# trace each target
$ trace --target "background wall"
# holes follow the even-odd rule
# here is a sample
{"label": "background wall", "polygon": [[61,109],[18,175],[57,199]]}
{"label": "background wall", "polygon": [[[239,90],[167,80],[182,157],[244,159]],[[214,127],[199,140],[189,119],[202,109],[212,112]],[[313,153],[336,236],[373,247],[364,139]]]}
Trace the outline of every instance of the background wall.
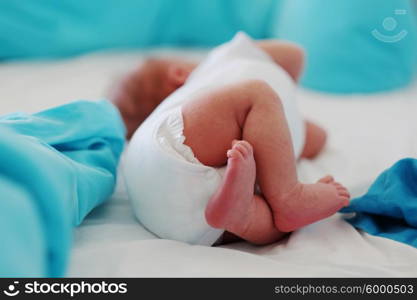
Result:
{"label": "background wall", "polygon": [[88,0],[27,0],[23,1],[1,0],[0,5],[0,60],[7,60],[64,57],[104,49],[133,49],[168,45],[181,47],[214,46],[227,41],[239,30],[245,31],[254,38],[280,38],[296,42],[305,48],[307,57],[306,69],[301,81],[303,86],[316,90],[335,93],[365,93],[389,90],[406,86],[415,78],[417,66],[417,43],[416,0],[215,0]]}
{"label": "background wall", "polygon": [[271,22],[274,18],[279,1],[273,0],[154,0],[87,0],[27,0],[23,1],[4,0],[0,2],[0,59],[7,59],[67,56],[104,48],[139,48],[164,45],[191,46],[212,46],[230,39],[237,30],[243,30],[258,38],[270,35]]}

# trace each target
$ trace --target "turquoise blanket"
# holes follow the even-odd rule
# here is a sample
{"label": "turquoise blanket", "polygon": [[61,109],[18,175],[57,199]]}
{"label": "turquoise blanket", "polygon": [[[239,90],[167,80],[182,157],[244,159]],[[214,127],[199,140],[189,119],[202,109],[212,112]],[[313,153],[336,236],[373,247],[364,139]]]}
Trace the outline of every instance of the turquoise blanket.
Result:
{"label": "turquoise blanket", "polygon": [[371,186],[366,194],[361,197],[352,200],[351,204],[342,210],[342,212],[356,212],[356,217],[347,220],[353,225],[371,234],[391,239],[417,247],[417,159],[408,158],[399,161],[381,174]]}
{"label": "turquoise blanket", "polygon": [[64,276],[66,268],[71,244],[72,227],[80,224],[85,217],[93,208],[106,200],[112,193],[115,183],[117,164],[124,145],[125,130],[117,109],[107,101],[97,102],[78,101],[32,115],[18,113],[0,117],[0,229],[1,244],[0,253],[0,276],[12,277],[21,276]]}
{"label": "turquoise blanket", "polygon": [[231,39],[237,31],[243,30],[252,36],[259,38],[266,37],[270,32],[270,27],[279,5],[279,0],[264,0],[260,1],[246,0],[127,0],[120,1],[110,0],[91,0],[85,1],[63,0],[25,0],[24,5],[19,1],[0,1],[0,59],[45,58],[67,56],[102,49],[122,49],[141,48],[165,45],[188,46],[213,46]]}

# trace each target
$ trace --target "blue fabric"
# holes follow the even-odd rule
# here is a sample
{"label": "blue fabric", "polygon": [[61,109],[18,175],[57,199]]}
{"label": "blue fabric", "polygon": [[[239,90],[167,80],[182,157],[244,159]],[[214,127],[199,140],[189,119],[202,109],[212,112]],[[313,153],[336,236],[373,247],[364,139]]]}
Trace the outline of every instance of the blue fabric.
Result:
{"label": "blue fabric", "polygon": [[272,0],[255,1],[249,0],[137,0],[91,0],[87,1],[65,0],[24,0],[26,1],[2,0],[0,4],[0,59],[68,56],[98,49],[113,48],[134,48],[161,45],[201,46],[216,45],[230,39],[240,29],[257,38],[264,37],[269,33],[270,23],[280,1]]}
{"label": "blue fabric", "polygon": [[81,223],[84,217],[96,206],[106,200],[113,191],[118,161],[123,148],[125,130],[117,109],[107,102],[96,102],[78,101],[32,115],[19,113],[0,117],[0,236],[1,240],[0,257],[0,276],[14,277],[19,276],[63,276],[65,271],[71,242],[72,227]]}
{"label": "blue fabric", "polygon": [[345,213],[356,212],[356,217],[347,220],[353,225],[371,234],[392,239],[401,242],[417,247],[417,160],[408,158],[399,161],[380,175],[372,185],[364,196],[352,200],[351,204],[340,211]]}
{"label": "blue fabric", "polygon": [[[280,9],[281,13],[278,18],[275,27],[275,36],[297,42],[305,48],[307,56],[305,73],[301,80],[301,84],[309,88],[327,92],[344,93],[364,93],[389,90],[405,86],[414,78],[417,68],[417,26],[416,7],[411,0],[336,0],[285,0]],[[395,42],[389,39],[397,36],[399,40]],[[403,39],[401,31],[407,32]],[[386,35],[386,40],[380,34]]]}

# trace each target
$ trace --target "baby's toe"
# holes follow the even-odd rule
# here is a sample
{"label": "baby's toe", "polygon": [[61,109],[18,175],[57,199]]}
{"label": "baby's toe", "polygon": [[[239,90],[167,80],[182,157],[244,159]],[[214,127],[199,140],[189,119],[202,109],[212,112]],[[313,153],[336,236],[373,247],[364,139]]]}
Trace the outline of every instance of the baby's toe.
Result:
{"label": "baby's toe", "polygon": [[339,184],[336,187],[337,193],[338,191],[339,196],[349,199],[350,198],[350,194],[348,190],[343,186]]}
{"label": "baby's toe", "polygon": [[244,158],[246,155],[246,150],[240,143],[236,143],[233,147],[233,149],[239,152],[240,152],[240,153]]}
{"label": "baby's toe", "polygon": [[228,158],[237,159],[242,159],[244,158],[241,152],[234,146],[233,148],[228,150],[227,152],[227,156]]}
{"label": "baby's toe", "polygon": [[324,183],[330,183],[334,182],[334,178],[330,175],[328,175],[324,177],[319,180],[319,182]]}
{"label": "baby's toe", "polygon": [[343,197],[341,197],[343,205],[344,206],[348,206],[350,203],[350,197],[341,196]]}
{"label": "baby's toe", "polygon": [[339,196],[347,198],[350,198],[350,194],[346,191],[339,191]]}
{"label": "baby's toe", "polygon": [[237,143],[240,141],[236,139],[235,138],[232,142],[232,147]]}
{"label": "baby's toe", "polygon": [[244,140],[242,140],[241,143],[242,146],[246,149],[247,153],[247,154],[251,154],[253,153],[253,149],[252,145],[248,142]]}
{"label": "baby's toe", "polygon": [[232,149],[234,149],[240,152],[243,157],[246,158],[250,153],[248,147],[249,144],[247,145],[244,144],[243,141],[239,141],[234,144]]}

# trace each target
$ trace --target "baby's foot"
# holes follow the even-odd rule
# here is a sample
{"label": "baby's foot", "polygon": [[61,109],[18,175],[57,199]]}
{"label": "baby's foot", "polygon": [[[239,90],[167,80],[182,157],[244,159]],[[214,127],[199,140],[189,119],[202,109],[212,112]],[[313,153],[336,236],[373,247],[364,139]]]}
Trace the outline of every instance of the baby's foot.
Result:
{"label": "baby's foot", "polygon": [[216,228],[221,228],[233,232],[240,232],[248,226],[248,220],[247,216],[253,203],[254,189],[256,173],[256,167],[252,147],[247,141],[234,141],[231,148],[227,153],[228,160],[227,167],[223,180],[216,193],[212,196],[207,205],[205,213],[208,224]]}
{"label": "baby's foot", "polygon": [[287,232],[293,231],[299,228],[330,216],[349,204],[350,195],[346,188],[339,183],[334,181],[333,177],[326,176],[314,184],[303,184],[299,183],[288,193],[283,197],[274,201],[273,202],[274,220],[277,228],[282,231]]}

